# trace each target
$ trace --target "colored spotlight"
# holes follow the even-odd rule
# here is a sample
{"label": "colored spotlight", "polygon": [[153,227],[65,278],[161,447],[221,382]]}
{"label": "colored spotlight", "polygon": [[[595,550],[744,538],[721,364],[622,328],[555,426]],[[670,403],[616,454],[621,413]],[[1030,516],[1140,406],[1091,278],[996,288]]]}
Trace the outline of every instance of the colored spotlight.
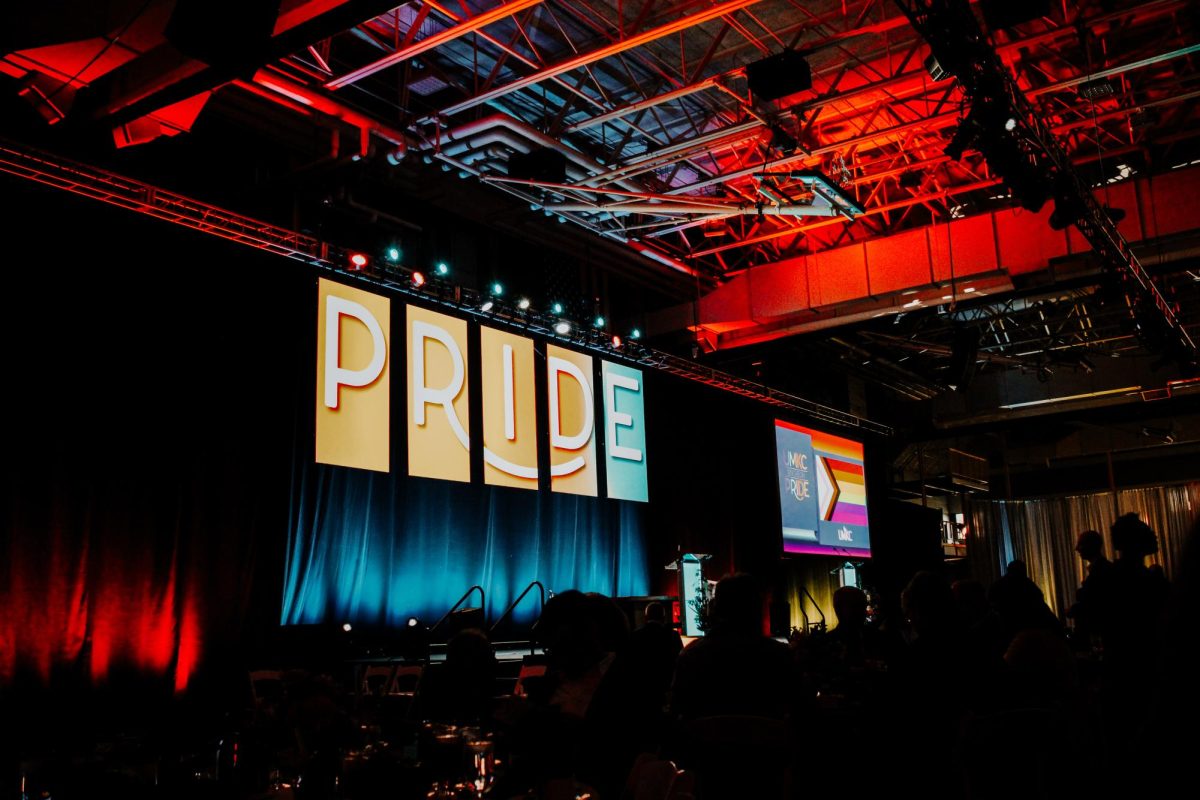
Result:
{"label": "colored spotlight", "polygon": [[551,307],[551,311],[555,314],[559,314],[563,313],[564,308],[562,302],[554,302]]}
{"label": "colored spotlight", "polygon": [[623,343],[621,337],[618,335],[614,335],[611,340],[611,344],[614,349],[620,349]]}
{"label": "colored spotlight", "polygon": [[490,289],[491,293],[495,296],[502,296],[504,292],[504,288],[502,284],[498,281],[492,283]]}
{"label": "colored spotlight", "polygon": [[417,271],[412,274],[412,282],[415,287],[420,287],[426,283],[426,279],[422,272]]}
{"label": "colored spotlight", "polygon": [[594,321],[594,327],[601,329],[605,326],[605,318],[602,316],[597,316]]}
{"label": "colored spotlight", "polygon": [[392,263],[398,263],[401,258],[401,252],[399,248],[393,246],[388,249],[386,255],[388,261]]}
{"label": "colored spotlight", "polygon": [[349,258],[349,261],[352,269],[357,270],[362,270],[367,266],[368,262],[367,256],[361,253],[352,253]]}
{"label": "colored spotlight", "polygon": [[449,274],[450,269],[448,265],[444,262],[439,262],[436,266],[435,271],[437,275],[443,277]]}
{"label": "colored spotlight", "polygon": [[630,334],[630,338],[635,340],[640,339],[642,334],[639,328],[633,328]]}

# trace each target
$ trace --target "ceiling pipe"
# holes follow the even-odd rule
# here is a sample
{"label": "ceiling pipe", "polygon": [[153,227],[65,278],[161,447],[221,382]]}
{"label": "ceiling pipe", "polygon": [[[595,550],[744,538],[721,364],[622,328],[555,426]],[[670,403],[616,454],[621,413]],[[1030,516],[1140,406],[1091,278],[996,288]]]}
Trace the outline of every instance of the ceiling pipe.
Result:
{"label": "ceiling pipe", "polygon": [[813,212],[820,208],[811,206],[785,205],[781,206],[765,205],[761,208],[749,204],[727,205],[723,206],[685,203],[626,203],[599,205],[578,203],[554,203],[543,206],[548,210],[577,213],[610,212],[614,214],[628,213],[649,214],[700,214],[719,217],[747,214],[759,214],[769,216],[842,216],[831,208],[829,214]]}
{"label": "ceiling pipe", "polygon": [[233,82],[239,87],[271,100],[281,97],[293,102],[284,104],[293,109],[298,102],[310,112],[318,112],[337,119],[365,131],[373,132],[394,145],[407,147],[413,142],[410,135],[379,120],[356,111],[315,89],[287,78],[271,70],[259,69],[250,82],[240,80]]}
{"label": "ceiling pipe", "polygon": [[441,110],[434,117],[450,116],[493,101],[513,92],[535,85],[545,80],[627,51],[755,4],[760,0],[729,0],[687,17],[681,18],[636,35],[579,55],[541,70],[510,83],[479,94]]}
{"label": "ceiling pipe", "polygon": [[[510,144],[512,139],[500,133],[502,131],[519,136],[518,142],[527,149],[521,152],[528,152],[529,144],[556,150],[590,175],[604,171],[604,167],[593,159],[571,147],[561,140],[548,136],[530,125],[503,113],[496,114],[438,133],[436,137],[417,146],[417,150],[422,152],[436,149],[438,153],[453,158],[461,154],[495,142]],[[645,187],[631,181],[616,181],[617,185],[632,191],[645,191]]]}

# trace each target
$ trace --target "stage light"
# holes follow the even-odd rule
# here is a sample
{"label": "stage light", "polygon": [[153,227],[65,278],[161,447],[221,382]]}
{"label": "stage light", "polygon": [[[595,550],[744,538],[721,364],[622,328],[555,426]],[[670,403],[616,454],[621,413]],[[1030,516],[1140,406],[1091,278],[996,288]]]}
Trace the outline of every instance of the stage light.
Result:
{"label": "stage light", "polygon": [[444,262],[440,262],[435,266],[435,271],[438,276],[444,277],[448,275],[450,270],[448,265]]}
{"label": "stage light", "polygon": [[362,270],[367,266],[368,262],[367,256],[361,253],[353,253],[349,256],[349,260],[352,270]]}
{"label": "stage light", "polygon": [[410,628],[414,628],[418,626],[419,622],[418,618],[414,617],[410,617],[407,621],[407,626]]}
{"label": "stage light", "polygon": [[614,335],[611,340],[611,344],[614,349],[620,349],[623,343],[621,337],[618,335]]}
{"label": "stage light", "polygon": [[1055,207],[1048,220],[1050,227],[1054,230],[1064,230],[1077,222],[1086,212],[1086,208],[1079,195],[1079,190],[1071,176],[1061,172],[1054,182],[1054,199]]}
{"label": "stage light", "polygon": [[342,630],[345,632],[350,632],[352,629],[352,625],[348,622],[342,624]]}
{"label": "stage light", "polygon": [[569,323],[565,321],[559,321],[554,327],[555,332],[560,335],[566,335],[570,333],[571,327]]}
{"label": "stage light", "polygon": [[484,302],[481,306],[481,311],[488,312],[492,310],[494,306],[494,302],[489,299]]}
{"label": "stage light", "polygon": [[924,66],[934,81],[941,81],[947,78],[951,77],[950,73],[938,60],[935,55],[931,54],[924,60]]}
{"label": "stage light", "polygon": [[554,302],[551,307],[551,311],[555,314],[559,314],[563,313],[564,308],[562,302]]}
{"label": "stage light", "polygon": [[521,298],[518,302],[518,308],[523,311],[528,310],[531,304],[530,300],[527,298]]}
{"label": "stage light", "polygon": [[1017,126],[1017,120],[1013,117],[1009,117],[1005,122],[1004,126],[1005,130],[1011,132],[1015,130]]}
{"label": "stage light", "polygon": [[504,292],[504,287],[500,282],[496,281],[491,284],[490,289],[491,294],[495,296],[502,296]]}
{"label": "stage light", "polygon": [[962,290],[966,293],[973,293],[977,291],[978,290],[974,287],[967,287]]}
{"label": "stage light", "polygon": [[397,247],[393,246],[388,249],[386,255],[387,260],[393,263],[398,263],[401,258],[401,250]]}
{"label": "stage light", "polygon": [[602,329],[605,325],[605,318],[602,316],[597,316],[594,321],[594,327],[598,329]]}
{"label": "stage light", "polygon": [[418,271],[413,273],[411,277],[413,285],[416,287],[420,287],[424,285],[426,281],[425,275]]}
{"label": "stage light", "polygon": [[640,329],[634,328],[630,333],[630,338],[635,340],[640,339],[641,335]]}

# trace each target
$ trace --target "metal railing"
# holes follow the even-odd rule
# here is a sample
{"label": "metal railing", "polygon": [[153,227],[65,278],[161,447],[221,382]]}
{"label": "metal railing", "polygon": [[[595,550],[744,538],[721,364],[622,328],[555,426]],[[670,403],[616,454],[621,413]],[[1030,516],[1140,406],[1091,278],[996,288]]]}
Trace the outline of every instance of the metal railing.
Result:
{"label": "metal railing", "polygon": [[[538,589],[540,601],[540,609],[544,609],[546,601],[546,597],[547,591],[542,583],[537,580],[532,580],[524,589],[508,606],[491,627],[488,634],[493,634],[505,619],[509,617],[515,609],[531,590],[536,587]],[[532,654],[534,651],[534,644],[531,636],[530,648]]]}
{"label": "metal railing", "polygon": [[473,592],[478,591],[480,598],[480,607],[486,616],[486,598],[484,590],[480,585],[474,585],[469,588],[449,610],[428,630],[431,637],[461,605],[471,596]]}

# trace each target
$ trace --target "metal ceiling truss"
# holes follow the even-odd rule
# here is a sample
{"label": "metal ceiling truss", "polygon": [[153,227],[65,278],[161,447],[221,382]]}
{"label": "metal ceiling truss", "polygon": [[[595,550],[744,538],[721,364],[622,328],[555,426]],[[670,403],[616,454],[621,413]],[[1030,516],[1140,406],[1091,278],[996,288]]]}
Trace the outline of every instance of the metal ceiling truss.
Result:
{"label": "metal ceiling truss", "polygon": [[[1090,244],[1101,264],[1119,278],[1139,336],[1156,349],[1167,350],[1184,361],[1195,362],[1197,346],[1176,312],[1139,261],[1108,212],[1094,197],[1092,186],[1082,180],[1068,154],[1038,108],[1028,99],[1029,87],[1018,82],[983,33],[968,5],[950,0],[895,0],[932,48],[932,53],[961,83],[971,106],[957,129],[974,137],[964,143],[981,142],[992,151],[988,165],[1005,170],[1004,181],[1023,196],[1020,202],[1044,204],[1051,190],[1043,184],[1054,183],[1055,216],[1062,215],[1062,228],[1073,223]],[[1092,84],[1135,69],[1153,66],[1200,51],[1200,45],[1188,45],[1154,56],[1058,82],[1064,88]],[[1005,164],[995,163],[1003,152]]]}
{"label": "metal ceiling truss", "polygon": [[430,279],[417,286],[412,279],[412,271],[402,267],[350,269],[350,250],[120,175],[0,140],[0,171],[18,177],[301,262],[348,279],[374,285],[425,303],[443,306],[463,316],[565,341],[606,358],[664,372],[824,422],[880,436],[891,436],[895,432],[890,426],[748,380],[631,341],[616,347],[606,333],[578,325],[567,335],[555,332],[558,316],[546,316],[492,299],[484,312],[480,294],[470,289]]}
{"label": "metal ceiling truss", "polygon": [[[955,79],[935,79],[924,65],[929,48],[905,15],[929,3],[879,0],[463,0],[414,0],[381,12],[387,3],[309,0],[320,11],[305,22],[283,26],[262,54],[253,83],[240,76],[233,84],[327,124],[330,117],[363,130],[363,144],[382,138],[394,162],[404,157],[430,160],[463,177],[478,178],[529,207],[624,245],[663,266],[712,282],[742,269],[1012,203],[1000,178],[976,151],[954,161],[943,152],[955,133],[965,95]],[[1016,76],[1012,91],[1022,98],[1037,137],[1055,145],[1060,156],[1104,174],[1125,163],[1140,171],[1165,168],[1164,152],[1191,158],[1200,86],[1195,40],[1200,36],[1189,0],[1089,0],[1054,5],[1051,15],[993,36],[995,53]],[[812,87],[774,102],[761,101],[747,90],[746,64],[790,48],[803,53],[812,69]],[[560,151],[569,162],[565,179],[508,174],[513,156],[544,148]],[[862,213],[811,200],[813,173],[824,174]],[[1096,250],[1114,260],[1128,252],[1093,219]],[[153,95],[116,104],[124,115],[152,106]],[[0,66],[14,76],[35,66],[10,54]],[[495,116],[509,121],[466,139],[462,133]],[[1135,264],[1121,268],[1158,307]],[[134,76],[142,59],[134,58],[118,72]],[[160,100],[174,100],[180,91],[167,87]]]}

